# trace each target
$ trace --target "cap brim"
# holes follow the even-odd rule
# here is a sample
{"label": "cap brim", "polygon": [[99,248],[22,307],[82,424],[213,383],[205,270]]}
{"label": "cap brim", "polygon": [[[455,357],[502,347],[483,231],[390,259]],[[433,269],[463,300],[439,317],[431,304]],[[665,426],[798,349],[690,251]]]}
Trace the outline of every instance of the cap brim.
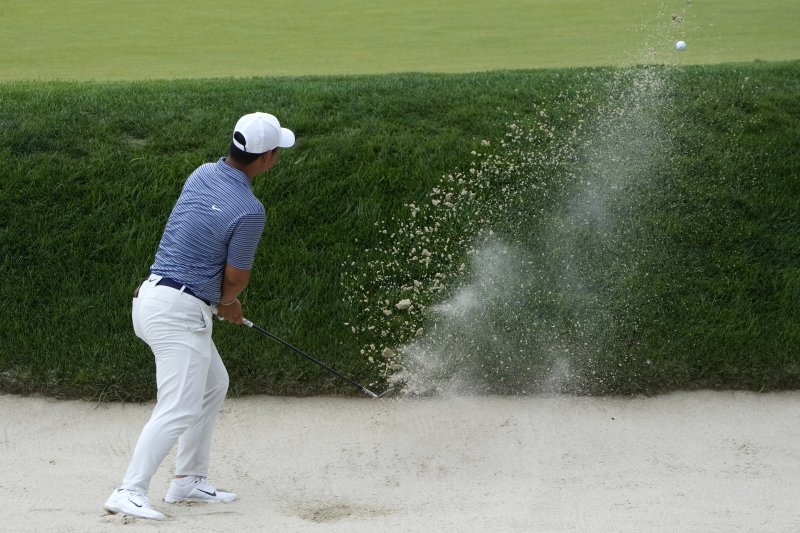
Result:
{"label": "cap brim", "polygon": [[279,147],[286,148],[292,147],[295,143],[295,137],[294,133],[290,130],[285,128],[281,128],[281,132],[278,145]]}

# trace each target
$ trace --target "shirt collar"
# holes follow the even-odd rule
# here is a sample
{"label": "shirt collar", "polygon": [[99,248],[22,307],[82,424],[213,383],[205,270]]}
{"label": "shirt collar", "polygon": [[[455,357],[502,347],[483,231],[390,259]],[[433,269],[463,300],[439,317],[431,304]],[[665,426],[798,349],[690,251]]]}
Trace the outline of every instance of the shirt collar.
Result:
{"label": "shirt collar", "polygon": [[247,175],[242,171],[233,167],[226,162],[224,157],[221,157],[218,161],[217,166],[220,171],[225,175],[235,180],[245,184],[252,189],[252,185]]}

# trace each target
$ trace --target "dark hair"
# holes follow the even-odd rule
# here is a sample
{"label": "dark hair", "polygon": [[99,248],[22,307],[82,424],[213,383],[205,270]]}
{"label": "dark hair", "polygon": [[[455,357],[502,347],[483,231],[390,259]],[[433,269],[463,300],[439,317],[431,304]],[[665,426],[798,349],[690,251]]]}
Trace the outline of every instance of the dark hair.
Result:
{"label": "dark hair", "polygon": [[252,163],[263,154],[252,154],[244,151],[240,149],[231,141],[228,154],[230,158],[239,163],[243,165],[248,165]]}

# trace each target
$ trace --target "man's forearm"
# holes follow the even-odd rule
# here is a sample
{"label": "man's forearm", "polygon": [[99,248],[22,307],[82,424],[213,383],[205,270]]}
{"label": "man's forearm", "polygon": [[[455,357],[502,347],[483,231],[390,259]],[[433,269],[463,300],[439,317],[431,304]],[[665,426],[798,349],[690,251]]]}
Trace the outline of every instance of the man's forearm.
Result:
{"label": "man's forearm", "polygon": [[221,304],[228,304],[234,301],[248,285],[250,271],[238,269],[227,264],[224,271],[220,301]]}

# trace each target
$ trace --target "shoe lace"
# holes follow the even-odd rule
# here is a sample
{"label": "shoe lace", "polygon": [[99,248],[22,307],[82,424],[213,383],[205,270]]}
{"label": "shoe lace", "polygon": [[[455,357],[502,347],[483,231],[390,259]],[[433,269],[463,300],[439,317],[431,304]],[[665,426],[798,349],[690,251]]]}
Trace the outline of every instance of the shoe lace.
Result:
{"label": "shoe lace", "polygon": [[195,482],[197,487],[201,487],[205,490],[207,490],[211,492],[215,492],[216,490],[209,482],[207,477],[198,477]]}
{"label": "shoe lace", "polygon": [[135,491],[131,490],[125,490],[128,499],[135,503],[135,504],[140,505],[143,507],[152,507],[147,497]]}

